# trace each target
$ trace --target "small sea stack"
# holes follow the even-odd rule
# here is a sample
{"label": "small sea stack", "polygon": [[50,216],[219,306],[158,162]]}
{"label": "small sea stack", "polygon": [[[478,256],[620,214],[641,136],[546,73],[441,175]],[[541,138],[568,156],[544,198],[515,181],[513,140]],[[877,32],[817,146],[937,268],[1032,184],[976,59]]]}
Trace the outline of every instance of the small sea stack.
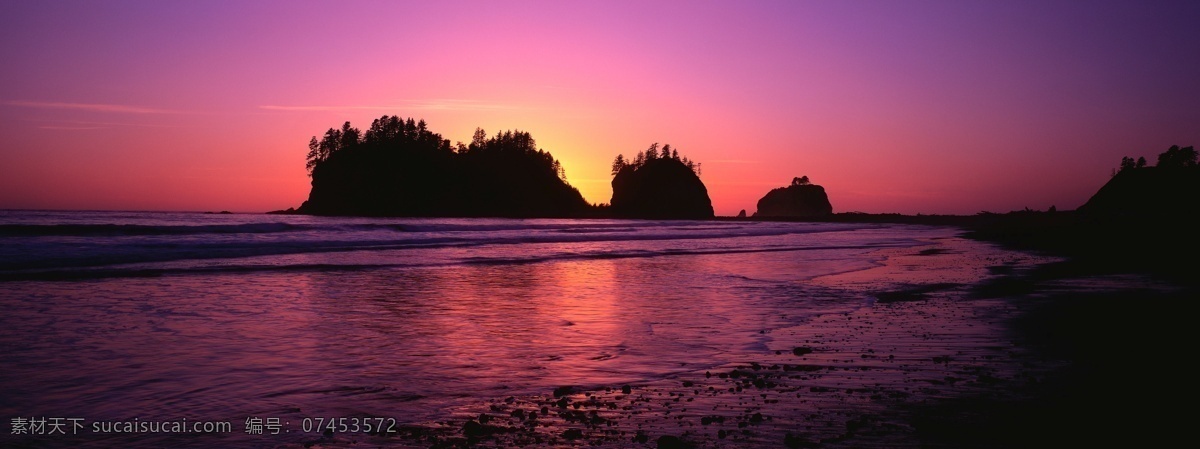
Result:
{"label": "small sea stack", "polygon": [[613,216],[621,218],[658,219],[713,219],[714,211],[707,189],[698,176],[699,165],[678,154],[670,145],[663,146],[660,153],[658,145],[654,144],[644,152],[639,152],[633,160],[628,161],[620,154],[613,163],[613,171],[611,209]]}
{"label": "small sea stack", "polygon": [[754,217],[805,218],[817,218],[832,215],[832,207],[824,188],[819,185],[812,184],[807,176],[794,178],[790,186],[773,189],[758,201]]}

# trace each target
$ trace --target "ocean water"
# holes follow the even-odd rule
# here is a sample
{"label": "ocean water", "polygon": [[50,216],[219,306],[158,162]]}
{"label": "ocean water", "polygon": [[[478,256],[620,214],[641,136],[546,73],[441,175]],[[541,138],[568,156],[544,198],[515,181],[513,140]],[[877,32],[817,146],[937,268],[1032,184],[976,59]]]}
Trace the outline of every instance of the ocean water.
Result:
{"label": "ocean water", "polygon": [[[267,447],[310,440],[321,431],[305,432],[304,425],[315,418],[384,417],[402,425],[434,421],[456,405],[489,398],[543,393],[565,384],[589,388],[644,382],[741,360],[774,349],[771,330],[800,324],[815,316],[860,308],[874,300],[869,291],[829,287],[811,279],[879,266],[883,249],[935,246],[958,233],[952,229],[902,225],[696,221],[328,218],[301,216],[237,214],[0,211],[0,415],[5,423],[0,442],[19,447]],[[102,422],[178,422],[229,421],[232,431],[220,434],[94,432]],[[65,428],[67,435],[13,435],[17,419],[75,419],[84,429]],[[278,435],[246,434],[247,419],[278,419],[286,431]]]}

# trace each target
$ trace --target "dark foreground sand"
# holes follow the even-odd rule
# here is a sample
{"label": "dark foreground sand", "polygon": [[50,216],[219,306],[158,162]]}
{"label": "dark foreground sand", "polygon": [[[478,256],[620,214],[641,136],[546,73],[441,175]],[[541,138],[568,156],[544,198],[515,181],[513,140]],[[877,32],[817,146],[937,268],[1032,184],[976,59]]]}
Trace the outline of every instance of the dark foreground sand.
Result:
{"label": "dark foreground sand", "polygon": [[1196,298],[1194,291],[1138,275],[1091,275],[1069,262],[982,248],[982,243],[953,238],[938,248],[889,250],[886,264],[875,269],[814,279],[814,284],[864,293],[878,301],[854,312],[821,316],[798,327],[772,330],[773,350],[736,363],[645,384],[582,387],[567,385],[537,396],[491,398],[462,407],[440,421],[409,427],[390,437],[365,436],[353,439],[332,435],[306,442],[306,447],[522,447],[526,446],[679,447],[1048,447],[1127,444],[1142,446],[1186,441],[1189,417],[1171,414],[1168,403],[1193,408],[1190,378],[1182,366],[1190,364],[1190,302]]}

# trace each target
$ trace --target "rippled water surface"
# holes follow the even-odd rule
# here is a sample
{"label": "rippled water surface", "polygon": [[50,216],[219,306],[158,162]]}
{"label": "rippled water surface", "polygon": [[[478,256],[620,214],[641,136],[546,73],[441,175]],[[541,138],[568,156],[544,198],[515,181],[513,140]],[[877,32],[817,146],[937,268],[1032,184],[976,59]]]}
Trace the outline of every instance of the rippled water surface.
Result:
{"label": "rippled water surface", "polygon": [[[871,268],[879,248],[925,245],[955,233],[947,229],[888,225],[590,220],[491,220],[353,219],[260,215],[0,212],[0,367],[0,415],[7,421],[15,417],[75,417],[87,420],[231,420],[235,432],[219,441],[268,446],[302,439],[296,434],[256,439],[241,432],[247,417],[278,417],[297,432],[304,417],[384,416],[405,424],[437,419],[441,411],[465,401],[540,392],[563,385],[598,386],[644,381],[739,360],[746,354],[768,350],[771,329],[797,324],[814,315],[859,307],[870,299],[864,294],[805,282],[815,276]],[[20,441],[35,446],[211,446],[214,441],[179,435],[90,435],[86,438],[52,437]]]}

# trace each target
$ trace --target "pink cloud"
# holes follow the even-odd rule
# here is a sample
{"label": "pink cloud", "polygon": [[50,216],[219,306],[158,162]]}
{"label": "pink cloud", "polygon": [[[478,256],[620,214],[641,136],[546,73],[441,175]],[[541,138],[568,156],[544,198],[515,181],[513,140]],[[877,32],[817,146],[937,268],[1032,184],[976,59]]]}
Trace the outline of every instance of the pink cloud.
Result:
{"label": "pink cloud", "polygon": [[5,104],[16,106],[49,109],[63,109],[110,113],[151,114],[172,114],[182,112],[170,110],[138,106],[111,104],[87,103],[57,102],[29,101],[9,101]]}

